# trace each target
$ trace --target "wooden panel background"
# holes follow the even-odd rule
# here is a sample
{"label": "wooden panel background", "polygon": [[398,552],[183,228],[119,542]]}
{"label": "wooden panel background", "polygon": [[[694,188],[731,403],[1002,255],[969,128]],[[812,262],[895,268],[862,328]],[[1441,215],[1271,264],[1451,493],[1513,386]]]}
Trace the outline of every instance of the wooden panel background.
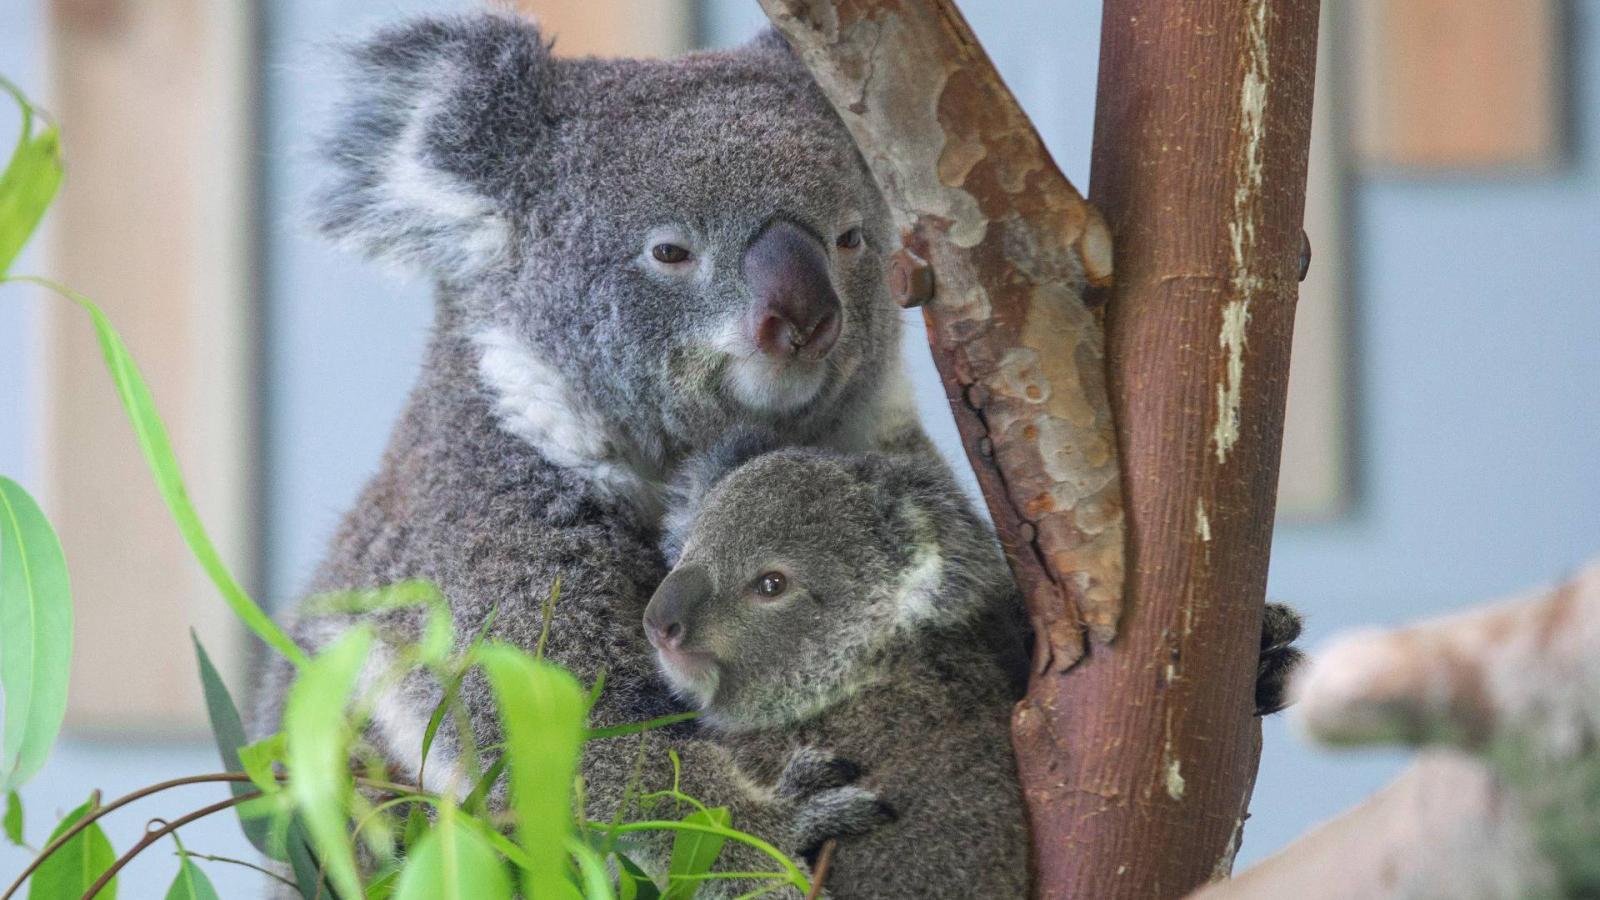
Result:
{"label": "wooden panel background", "polygon": [[[54,217],[48,270],[103,305],[139,362],[169,427],[194,499],[227,561],[247,580],[251,570],[250,469],[253,418],[249,334],[253,289],[250,273],[250,5],[145,0],[137,3],[58,2],[52,6],[49,106],[62,125],[67,174]],[[194,625],[223,670],[239,671],[239,628],[185,547],[152,482],[102,363],[90,323],[77,308],[53,302],[45,326],[47,373],[44,485],[72,572],[77,623],[67,726],[80,732],[192,733],[205,727],[189,628]]]}
{"label": "wooden panel background", "polygon": [[1561,4],[1556,0],[1358,0],[1352,3],[1359,114],[1356,120],[1356,149],[1364,164],[1413,170],[1477,170],[1491,168],[1542,168],[1560,157]]}
{"label": "wooden panel background", "polygon": [[689,0],[516,0],[516,8],[539,22],[547,38],[555,37],[555,53],[566,56],[594,55],[659,57],[672,55],[691,48],[696,36],[695,4]]}
{"label": "wooden panel background", "polygon": [[1279,483],[1277,515],[1280,521],[1299,522],[1327,519],[1347,509],[1351,491],[1351,458],[1348,331],[1351,242],[1348,237],[1345,203],[1349,154],[1346,137],[1348,72],[1341,52],[1348,47],[1338,27],[1340,15],[1334,3],[1323,3],[1304,224],[1314,255],[1307,278],[1300,286],[1295,322]]}

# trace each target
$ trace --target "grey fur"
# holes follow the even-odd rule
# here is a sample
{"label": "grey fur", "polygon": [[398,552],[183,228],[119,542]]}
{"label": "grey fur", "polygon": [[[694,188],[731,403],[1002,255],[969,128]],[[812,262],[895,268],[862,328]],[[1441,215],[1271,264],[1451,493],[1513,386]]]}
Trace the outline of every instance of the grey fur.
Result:
{"label": "grey fur", "polygon": [[[734,427],[763,429],[784,444],[895,448],[932,456],[898,374],[898,315],[883,286],[882,267],[890,230],[886,211],[846,132],[798,62],[771,36],[739,50],[652,61],[553,58],[535,26],[511,16],[482,14],[417,20],[386,29],[351,48],[348,96],[324,149],[333,176],[320,194],[315,216],[324,233],[367,256],[421,271],[438,283],[435,327],[423,369],[376,474],[342,524],[308,589],[313,593],[428,578],[443,588],[463,642],[497,609],[491,637],[530,649],[538,639],[541,603],[558,577],[563,585],[546,652],[587,683],[607,673],[593,725],[631,723],[680,709],[658,679],[638,622],[664,570],[657,547],[663,475]],[[742,352],[719,342],[752,302],[739,254],[761,229],[780,216],[821,238],[842,309],[843,331],[806,397],[768,404],[735,389]],[[684,758],[684,789],[713,805],[729,804],[741,826],[768,832],[792,853],[818,838],[808,802],[842,806],[870,821],[878,801],[858,788],[752,796],[730,783],[727,749],[689,734],[653,732],[646,737],[644,785],[666,787],[669,745]],[[422,729],[441,692],[431,678],[415,675],[380,699],[368,736],[401,777],[415,777]],[[635,766],[634,740],[591,743],[583,763],[590,815],[609,819]],[[696,252],[693,277],[672,276],[650,266],[648,242],[663,227]],[[292,669],[278,659],[261,680],[254,729],[275,730]],[[501,740],[487,684],[473,675],[462,692],[480,746]],[[352,625],[351,617],[304,615],[293,625],[296,641],[315,652]],[[426,765],[430,788],[444,785],[453,767],[455,736],[448,720]],[[370,616],[397,643],[419,633],[420,616],[405,610]],[[855,253],[836,253],[829,235],[860,223],[867,243]],[[367,668],[369,680],[387,663],[381,651]]]}
{"label": "grey fur", "polygon": [[[675,567],[646,613],[655,628],[662,671],[686,699],[699,706],[753,783],[768,782],[795,747],[823,747],[869,768],[859,782],[894,808],[898,819],[841,843],[827,889],[836,898],[1026,897],[1028,836],[1008,732],[1016,678],[995,660],[995,633],[1010,633],[1012,660],[1024,659],[1016,588],[987,525],[970,509],[943,468],[915,457],[784,449],[758,457],[720,480],[708,474],[716,459],[695,470],[684,499],[690,505],[705,491]],[[813,803],[806,815],[824,818],[820,832],[846,835],[862,830],[853,810]],[[756,587],[768,572],[782,574],[787,588],[776,597],[764,597]]]}

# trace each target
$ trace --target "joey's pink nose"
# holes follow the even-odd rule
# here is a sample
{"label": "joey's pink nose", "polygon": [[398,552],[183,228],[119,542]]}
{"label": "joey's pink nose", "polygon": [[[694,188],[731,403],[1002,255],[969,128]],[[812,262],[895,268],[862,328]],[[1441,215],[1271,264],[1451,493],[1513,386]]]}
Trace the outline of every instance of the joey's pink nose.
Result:
{"label": "joey's pink nose", "polygon": [[828,260],[820,239],[790,221],[779,219],[769,223],[751,243],[743,256],[743,273],[754,298],[749,323],[754,344],[765,354],[779,358],[797,357],[813,361],[823,359],[837,342],[842,326],[841,305],[833,284]]}

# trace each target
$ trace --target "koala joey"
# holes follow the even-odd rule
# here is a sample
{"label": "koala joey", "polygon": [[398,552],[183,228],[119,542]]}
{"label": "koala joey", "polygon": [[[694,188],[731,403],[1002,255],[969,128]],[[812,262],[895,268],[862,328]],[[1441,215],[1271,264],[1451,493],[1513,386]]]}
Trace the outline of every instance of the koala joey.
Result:
{"label": "koala joey", "polygon": [[1024,659],[1015,585],[987,525],[972,511],[945,470],[913,456],[785,449],[758,456],[721,478],[693,475],[666,537],[677,563],[651,599],[643,621],[665,679],[684,700],[703,710],[702,727],[719,737],[744,777],[757,784],[777,781],[797,749],[867,766],[857,784],[890,805],[897,818],[865,833],[859,808],[814,829],[814,834],[857,835],[841,844],[827,883],[831,896],[873,898],[949,896],[1026,897],[1028,836],[1008,731],[1017,678],[993,649],[1009,633],[1013,660]]}

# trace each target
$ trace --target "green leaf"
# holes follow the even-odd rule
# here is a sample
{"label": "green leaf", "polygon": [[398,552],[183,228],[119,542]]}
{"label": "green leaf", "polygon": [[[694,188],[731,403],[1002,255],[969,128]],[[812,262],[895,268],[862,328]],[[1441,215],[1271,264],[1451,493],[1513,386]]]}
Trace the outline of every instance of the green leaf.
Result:
{"label": "green leaf", "polygon": [[374,876],[366,886],[366,900],[388,900],[393,896],[396,889],[399,875],[401,870],[397,867],[391,867]]}
{"label": "green leaf", "polygon": [[337,900],[338,895],[328,883],[322,867],[312,849],[302,824],[297,818],[289,826],[286,839],[287,852],[295,882],[303,898],[318,898],[322,900]]}
{"label": "green leaf", "polygon": [[423,803],[412,803],[408,811],[402,838],[402,845],[406,848],[412,847],[419,843],[426,834],[430,823]]}
{"label": "green leaf", "polygon": [[488,842],[473,828],[460,818],[452,807],[446,804],[434,826],[408,856],[394,895],[395,900],[509,900],[512,895],[511,882],[499,857]]}
{"label": "green leaf", "polygon": [[532,659],[528,654],[504,644],[488,644],[480,651],[480,663],[495,693],[506,738],[503,753],[510,758],[511,809],[516,815],[518,843],[528,856],[532,867],[523,873],[523,891],[532,900],[571,896],[574,890],[566,881],[567,843],[574,830],[572,796],[586,713],[586,694],[576,680],[566,669]]}
{"label": "green leaf", "polygon": [[[664,897],[668,900],[682,900],[693,896],[700,882],[692,877],[710,872],[727,839],[719,835],[702,832],[680,831],[675,834],[669,866],[668,887]],[[682,819],[685,823],[717,826],[724,828],[730,827],[730,814],[726,808],[717,807],[704,810],[697,810]]]}
{"label": "green leaf", "polygon": [[17,143],[5,170],[0,176],[0,275],[4,275],[35,230],[58,190],[62,177],[58,128],[48,124],[38,134],[34,134],[34,109],[18,88],[0,77],[0,88],[17,100],[22,112],[21,129]]}
{"label": "green leaf", "polygon": [[208,878],[186,853],[180,853],[180,870],[165,896],[167,900],[219,900],[218,895]]}
{"label": "green leaf", "polygon": [[287,767],[292,774],[288,787],[316,852],[326,867],[330,879],[344,897],[361,897],[360,883],[347,821],[354,788],[348,765],[349,751],[356,735],[344,713],[372,644],[372,632],[364,626],[351,630],[304,666],[288,692],[282,721],[287,741]]}
{"label": "green leaf", "polygon": [[489,793],[506,768],[510,758],[503,752],[478,781],[462,804],[464,810],[473,815],[482,815],[485,810],[485,804]]}
{"label": "green leaf", "polygon": [[4,832],[8,840],[16,846],[25,846],[24,831],[23,805],[19,795],[14,790],[7,792],[3,822]]}
{"label": "green leaf", "polygon": [[249,776],[252,784],[264,793],[269,795],[282,788],[282,783],[278,780],[273,764],[287,758],[287,736],[281,731],[259,741],[238,748],[236,770],[240,768]]}
{"label": "green leaf", "polygon": [[[191,637],[195,650],[210,724],[224,771],[238,771],[244,768],[239,749],[247,744],[240,714],[228,690],[192,628]],[[286,858],[281,849],[272,847],[269,821],[259,818],[247,818],[236,808],[242,830],[250,842],[265,855],[281,861]],[[252,785],[236,782],[230,785],[233,795],[238,796],[251,792]],[[254,787],[269,791],[277,787],[276,779],[269,779],[270,787],[258,783]]]}
{"label": "green leaf", "polygon": [[242,588],[227,567],[205,529],[188,495],[170,440],[146,384],[121,339],[99,308],[85,297],[57,283],[33,277],[13,277],[5,280],[30,283],[45,287],[80,305],[91,317],[108,370],[141,449],[164,500],[190,550],[232,611],[253,633],[299,667],[305,665],[308,657]]}
{"label": "green leaf", "polygon": [[641,867],[621,853],[616,853],[619,892],[621,900],[660,900],[660,891]]}
{"label": "green leaf", "polygon": [[0,687],[5,699],[4,731],[0,743],[0,790],[11,791],[28,781],[42,766],[64,720],[72,646],[72,617],[70,588],[63,551],[52,527],[34,500],[16,483],[0,476]]}
{"label": "green leaf", "polygon": [[611,889],[610,878],[603,858],[592,846],[575,836],[571,836],[568,845],[569,851],[577,862],[582,881],[583,891],[582,897],[586,900],[615,900],[615,892]]}
{"label": "green leaf", "polygon": [[[57,900],[80,897],[114,864],[116,857],[111,845],[98,824],[94,823],[82,830],[44,861],[32,875],[29,884],[29,900]],[[95,800],[90,799],[63,818],[48,839],[52,842],[93,809]],[[96,897],[111,900],[115,897],[117,880],[113,878]]]}
{"label": "green leaf", "polygon": [[586,733],[586,740],[596,740],[636,734],[696,719],[701,714],[697,710],[666,715],[645,721],[595,729],[589,729]]}

